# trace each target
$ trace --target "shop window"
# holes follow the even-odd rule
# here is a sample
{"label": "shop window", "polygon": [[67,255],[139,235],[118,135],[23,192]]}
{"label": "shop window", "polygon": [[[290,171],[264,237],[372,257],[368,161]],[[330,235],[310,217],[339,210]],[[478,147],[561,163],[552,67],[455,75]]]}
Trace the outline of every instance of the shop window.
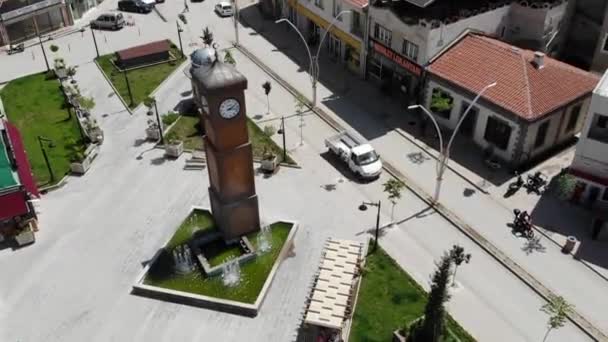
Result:
{"label": "shop window", "polygon": [[608,143],[608,116],[605,116],[595,113],[592,121],[588,136],[590,139],[598,141],[604,143]]}
{"label": "shop window", "polygon": [[391,31],[376,23],[374,27],[374,38],[389,47],[391,46],[392,38],[392,33]]}
{"label": "shop window", "polygon": [[571,109],[569,119],[566,128],[566,132],[569,132],[575,129],[577,123],[580,116],[580,113],[582,105],[578,104]]}
{"label": "shop window", "polygon": [[414,61],[417,61],[419,47],[417,45],[405,39],[403,41],[402,50],[402,54],[406,56],[410,59]]}
{"label": "shop window", "polygon": [[432,112],[441,117],[449,120],[450,118],[452,109],[454,105],[454,100],[452,96],[448,93],[444,91],[439,88],[434,88],[432,92],[431,99],[431,103],[430,108]]}
{"label": "shop window", "polygon": [[322,9],[323,9],[323,0],[315,0],[315,2],[314,2],[316,6]]}
{"label": "shop window", "polygon": [[545,144],[548,129],[550,122],[549,120],[544,122],[539,126],[537,133],[534,145],[535,148],[538,148]]}
{"label": "shop window", "polygon": [[487,122],[486,129],[484,135],[484,139],[492,144],[502,150],[506,150],[508,146],[511,134],[512,128],[505,122],[494,117],[489,117]]}

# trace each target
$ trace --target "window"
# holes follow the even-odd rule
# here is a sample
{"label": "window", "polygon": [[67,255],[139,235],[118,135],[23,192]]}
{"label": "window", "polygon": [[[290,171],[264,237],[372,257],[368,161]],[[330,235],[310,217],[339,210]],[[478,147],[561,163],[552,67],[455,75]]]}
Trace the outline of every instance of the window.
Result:
{"label": "window", "polygon": [[[341,8],[341,4],[340,0],[334,0],[334,11],[333,16],[335,17],[339,15],[342,10]],[[338,17],[339,22],[340,21],[342,21],[342,16]]]}
{"label": "window", "polygon": [[448,93],[439,88],[434,88],[432,92],[430,108],[433,113],[445,119],[450,119],[451,113],[453,106],[454,100],[452,96]]}
{"label": "window", "polygon": [[360,15],[358,12],[352,10],[351,15],[352,18],[351,23],[351,33],[352,33],[359,37],[362,37],[362,32],[361,28]]}
{"label": "window", "polygon": [[511,134],[512,128],[505,122],[494,117],[489,117],[488,119],[484,136],[484,139],[492,144],[502,150],[506,150],[508,146]]}
{"label": "window", "polygon": [[387,46],[391,46],[392,37],[392,33],[391,31],[376,23],[374,27],[374,38],[382,42]]}
{"label": "window", "polygon": [[402,50],[402,54],[414,61],[417,61],[419,47],[417,45],[405,39],[403,41]]}
{"label": "window", "polygon": [[546,121],[540,125],[538,129],[534,145],[534,149],[542,146],[545,142],[550,121]]}
{"label": "window", "polygon": [[588,138],[594,140],[604,143],[608,144],[608,116],[601,115],[595,112],[589,131]]}
{"label": "window", "polygon": [[315,0],[315,2],[314,2],[316,6],[322,9],[323,9],[323,1],[321,0]]}
{"label": "window", "polygon": [[579,118],[582,105],[578,104],[571,109],[569,119],[566,128],[566,132],[569,132],[575,129],[577,123]]}

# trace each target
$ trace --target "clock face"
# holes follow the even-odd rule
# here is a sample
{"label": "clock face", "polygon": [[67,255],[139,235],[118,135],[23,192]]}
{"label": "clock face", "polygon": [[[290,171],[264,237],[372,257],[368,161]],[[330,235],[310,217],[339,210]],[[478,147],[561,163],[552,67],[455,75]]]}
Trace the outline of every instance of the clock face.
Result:
{"label": "clock face", "polygon": [[240,111],[240,104],[237,99],[232,98],[228,98],[221,103],[219,109],[219,113],[222,117],[226,119],[230,119],[236,117]]}

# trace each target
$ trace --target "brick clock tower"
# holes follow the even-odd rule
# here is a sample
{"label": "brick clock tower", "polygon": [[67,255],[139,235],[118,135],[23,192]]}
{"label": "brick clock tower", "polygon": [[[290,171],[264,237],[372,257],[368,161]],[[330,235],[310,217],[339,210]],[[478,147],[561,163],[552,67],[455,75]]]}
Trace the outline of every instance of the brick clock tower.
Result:
{"label": "brick clock tower", "polygon": [[191,56],[192,66],[190,70],[194,100],[200,110],[201,120],[205,132],[204,143],[210,184],[209,191],[212,212],[216,223],[226,241],[233,241],[246,234],[259,230],[260,225],[258,200],[255,189],[252,148],[248,134],[244,92],[247,87],[247,79],[230,64],[219,62],[214,47],[205,47],[194,52]]}

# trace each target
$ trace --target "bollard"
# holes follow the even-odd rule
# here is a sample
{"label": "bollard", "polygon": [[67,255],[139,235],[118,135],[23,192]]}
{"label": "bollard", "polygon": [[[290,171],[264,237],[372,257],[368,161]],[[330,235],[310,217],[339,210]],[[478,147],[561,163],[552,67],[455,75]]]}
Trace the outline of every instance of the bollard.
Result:
{"label": "bollard", "polygon": [[574,248],[577,242],[576,237],[572,236],[568,236],[564,245],[562,249],[562,253],[567,254],[569,254]]}

